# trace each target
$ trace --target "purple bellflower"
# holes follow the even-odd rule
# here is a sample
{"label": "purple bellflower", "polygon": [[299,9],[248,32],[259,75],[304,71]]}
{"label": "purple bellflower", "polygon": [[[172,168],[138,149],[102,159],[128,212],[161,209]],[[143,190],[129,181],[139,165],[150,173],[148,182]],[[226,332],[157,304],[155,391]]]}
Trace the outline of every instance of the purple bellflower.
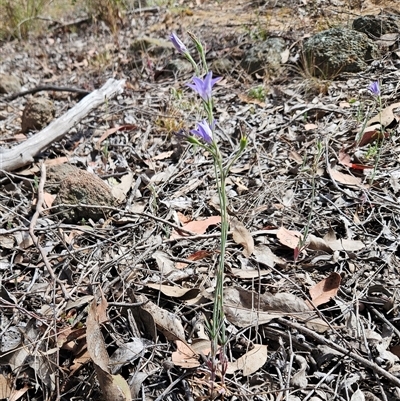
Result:
{"label": "purple bellflower", "polygon": [[190,131],[192,134],[197,136],[204,140],[206,143],[211,144],[213,140],[213,135],[212,131],[214,124],[214,123],[210,125],[205,118],[202,122],[198,122],[197,125],[197,130],[192,130]]}
{"label": "purple bellflower", "polygon": [[204,101],[205,102],[209,102],[211,99],[212,93],[211,95],[212,89],[212,88],[216,82],[217,82],[222,79],[222,77],[212,78],[212,71],[210,71],[205,77],[206,78],[202,79],[197,77],[193,77],[193,84],[187,84],[190,88],[197,92]]}
{"label": "purple bellflower", "polygon": [[380,90],[380,86],[378,81],[374,81],[369,85],[368,89],[371,93],[373,95],[379,97],[381,93]]}
{"label": "purple bellflower", "polygon": [[188,51],[185,45],[184,44],[175,33],[172,33],[169,38],[177,51],[181,54],[184,54],[188,52]]}

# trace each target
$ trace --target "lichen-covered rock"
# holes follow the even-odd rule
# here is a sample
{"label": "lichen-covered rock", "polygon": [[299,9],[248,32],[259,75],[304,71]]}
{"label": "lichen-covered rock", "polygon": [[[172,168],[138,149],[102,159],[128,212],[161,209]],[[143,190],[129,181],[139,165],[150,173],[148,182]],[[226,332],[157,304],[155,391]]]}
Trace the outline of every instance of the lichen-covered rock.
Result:
{"label": "lichen-covered rock", "polygon": [[22,125],[21,123],[22,132],[26,132],[32,129],[40,129],[44,127],[50,123],[53,119],[55,114],[55,107],[52,101],[48,99],[44,98],[31,98],[27,103],[24,109],[22,117]]}
{"label": "lichen-covered rock", "polygon": [[343,72],[358,72],[364,70],[367,66],[369,62],[378,57],[378,52],[377,48],[367,35],[353,30],[342,28],[335,28],[320,32],[311,37],[305,42],[303,47],[305,68],[315,76],[326,78],[332,78]]}
{"label": "lichen-covered rock", "polygon": [[[77,222],[90,219],[97,220],[109,214],[109,211],[100,207],[86,207],[82,205],[107,206],[115,206],[115,201],[110,188],[97,176],[89,172],[75,168],[72,172],[62,179],[57,196],[53,205],[63,205],[56,209],[62,219],[68,222]],[[60,179],[65,173],[60,173]]]}
{"label": "lichen-covered rock", "polygon": [[265,41],[255,43],[252,47],[245,51],[241,63],[241,67],[247,72],[251,74],[257,73],[261,75],[265,74],[265,70],[272,72],[278,70],[282,62],[282,54],[287,48],[286,42],[283,38],[275,37],[266,39]]}
{"label": "lichen-covered rock", "polygon": [[20,80],[16,77],[11,75],[5,74],[0,74],[0,93],[8,94],[20,92],[21,90],[21,85]]}
{"label": "lichen-covered rock", "polygon": [[377,39],[384,34],[393,33],[398,33],[400,29],[400,16],[390,15],[379,15],[375,16],[371,15],[367,15],[356,18],[353,22],[352,28],[357,31],[367,34],[370,38]]}

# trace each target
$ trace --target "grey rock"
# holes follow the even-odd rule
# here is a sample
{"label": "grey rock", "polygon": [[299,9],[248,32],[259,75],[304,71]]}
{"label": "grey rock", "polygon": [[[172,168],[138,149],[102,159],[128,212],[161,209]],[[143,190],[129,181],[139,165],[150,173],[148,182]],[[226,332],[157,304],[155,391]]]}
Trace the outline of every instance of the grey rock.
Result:
{"label": "grey rock", "polygon": [[17,77],[10,75],[4,74],[0,74],[0,93],[9,94],[16,93],[21,91],[21,85],[20,81]]}
{"label": "grey rock", "polygon": [[303,47],[304,61],[305,66],[312,75],[322,77],[326,79],[333,78],[343,72],[358,72],[364,70],[367,66],[369,62],[378,57],[378,50],[374,43],[370,40],[366,34],[345,28],[333,28],[316,34],[310,38],[305,42]]}
{"label": "grey rock", "polygon": [[[61,182],[58,193],[53,205],[56,206],[60,205],[57,211],[66,222],[78,222],[83,219],[87,220],[90,219],[97,220],[109,214],[109,210],[95,207],[86,207],[80,205],[111,206],[115,206],[115,201],[110,188],[98,176],[86,171],[75,168],[70,172],[61,172],[59,175]],[[65,173],[67,177],[61,178]]]}
{"label": "grey rock", "polygon": [[255,43],[251,48],[244,52],[241,62],[241,67],[249,73],[253,74],[257,73],[263,75],[266,70],[271,71],[276,71],[282,63],[282,53],[286,50],[287,46],[284,39],[277,37],[267,38],[265,41]]}
{"label": "grey rock", "polygon": [[354,20],[352,26],[354,30],[367,34],[369,37],[377,39],[378,38],[385,34],[392,33],[398,33],[400,29],[400,16],[392,15],[379,15],[375,16],[371,15],[366,15],[357,18]]}
{"label": "grey rock", "polygon": [[55,107],[52,101],[48,99],[44,98],[31,98],[27,103],[24,109],[22,117],[22,125],[21,123],[22,132],[26,132],[32,129],[40,129],[44,127],[50,123],[54,117],[55,113]]}

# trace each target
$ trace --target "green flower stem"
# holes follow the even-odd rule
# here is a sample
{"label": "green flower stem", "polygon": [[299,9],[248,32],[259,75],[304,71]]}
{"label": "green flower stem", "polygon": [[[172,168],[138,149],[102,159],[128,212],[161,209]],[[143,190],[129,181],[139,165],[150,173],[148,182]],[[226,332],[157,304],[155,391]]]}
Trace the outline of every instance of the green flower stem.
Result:
{"label": "green flower stem", "polygon": [[378,96],[379,110],[379,111],[380,132],[377,139],[378,152],[375,158],[375,160],[373,172],[370,180],[370,184],[372,187],[375,178],[379,163],[383,146],[383,143],[385,138],[385,134],[384,129],[382,125],[382,99],[380,95]]}

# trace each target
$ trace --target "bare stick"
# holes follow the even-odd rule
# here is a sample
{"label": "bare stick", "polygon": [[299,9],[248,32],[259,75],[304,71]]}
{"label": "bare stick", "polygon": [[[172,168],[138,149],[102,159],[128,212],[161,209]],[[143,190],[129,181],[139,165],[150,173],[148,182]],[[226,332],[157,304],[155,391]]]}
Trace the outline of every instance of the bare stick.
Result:
{"label": "bare stick", "polygon": [[59,284],[61,288],[66,299],[70,299],[70,296],[67,291],[64,285],[58,278],[55,274],[45,253],[39,242],[39,240],[34,233],[34,229],[38,218],[42,210],[42,206],[44,201],[44,186],[46,179],[46,167],[44,163],[42,163],[41,168],[41,175],[39,183],[38,192],[38,198],[35,212],[32,218],[29,228],[29,233],[31,237],[33,242],[40,253],[42,257],[44,263],[53,281],[54,282]]}
{"label": "bare stick", "polygon": [[370,369],[377,374],[385,378],[391,382],[394,386],[400,387],[400,379],[396,377],[376,364],[376,363],[370,361],[351,351],[344,348],[309,329],[301,325],[282,318],[278,318],[277,321],[282,324],[286,326],[294,328],[303,333],[309,336],[321,344],[326,345],[339,352],[345,356],[346,355],[358,362],[365,367]]}

